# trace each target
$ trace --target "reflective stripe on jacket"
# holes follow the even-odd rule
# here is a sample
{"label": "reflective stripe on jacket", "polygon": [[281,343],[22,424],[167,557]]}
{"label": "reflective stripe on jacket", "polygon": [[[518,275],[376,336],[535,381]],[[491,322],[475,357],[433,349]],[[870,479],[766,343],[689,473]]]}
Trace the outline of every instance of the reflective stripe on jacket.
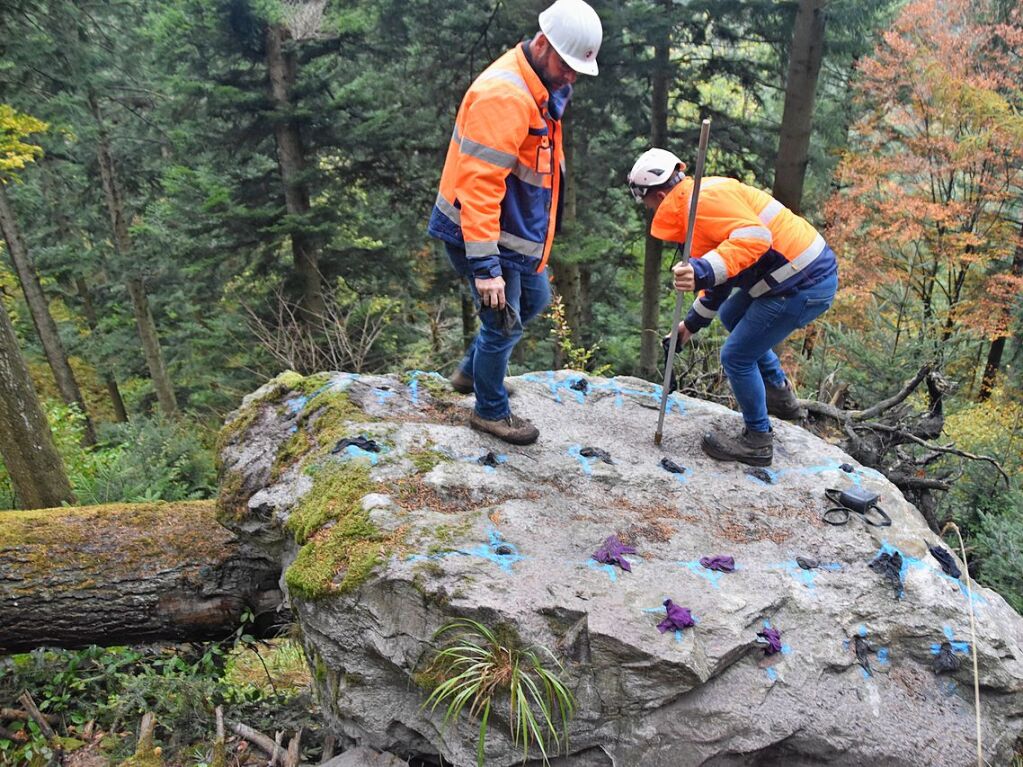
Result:
{"label": "reflective stripe on jacket", "polygon": [[542,271],[548,258],[555,231],[561,174],[564,164],[560,117],[571,95],[571,85],[550,95],[525,56],[524,43],[504,53],[471,84],[459,108],[428,230],[432,236],[463,247],[477,277],[493,277],[501,274],[500,255],[531,270]]}
{"label": "reflective stripe on jacket", "polygon": [[[691,252],[697,289],[702,291],[685,320],[687,327],[694,332],[708,325],[734,286],[746,290],[752,298],[770,295],[786,295],[819,282],[837,271],[837,259],[822,237],[806,220],[792,212],[767,193],[730,178],[709,177],[702,180]],[[685,178],[669,192],[655,212],[650,234],[663,240],[681,243],[685,241],[693,179]]]}

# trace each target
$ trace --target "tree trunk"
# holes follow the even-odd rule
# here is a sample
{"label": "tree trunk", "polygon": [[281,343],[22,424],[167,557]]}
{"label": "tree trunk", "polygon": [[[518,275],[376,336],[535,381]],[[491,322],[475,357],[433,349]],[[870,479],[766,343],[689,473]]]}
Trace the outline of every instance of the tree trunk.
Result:
{"label": "tree trunk", "polygon": [[[564,308],[564,317],[571,343],[576,344],[580,343],[581,319],[582,310],[580,293],[579,264],[559,256],[560,250],[556,250],[552,255],[551,261],[556,291],[560,295]],[[563,183],[564,203],[562,213],[561,226],[570,229],[575,224],[577,213],[577,198],[572,176],[575,152],[570,119],[567,115],[563,122],[563,138],[566,157],[566,172],[562,175]],[[559,342],[555,338],[554,345],[554,369],[560,369],[564,364],[564,353]]]}
{"label": "tree trunk", "polygon": [[[989,398],[994,387],[1001,362],[1007,337],[1004,335],[997,338],[992,342],[987,358],[980,387],[979,400],[984,401]],[[1010,272],[1017,277],[1023,275],[1023,224],[1021,224]]]}
{"label": "tree trunk", "polygon": [[[95,334],[98,330],[98,319],[92,298],[92,294],[83,278],[75,277],[75,283],[77,292],[82,303],[84,315],[91,332]],[[128,422],[128,415],[115,378],[109,371],[104,370],[102,374],[114,412],[117,421],[123,423]]]}
{"label": "tree trunk", "polygon": [[173,418],[177,413],[175,394],[164,364],[161,347],[155,323],[150,308],[143,281],[139,278],[129,278],[127,285],[137,326],[148,368],[151,372],[161,410],[166,417]]}
{"label": "tree trunk", "polygon": [[[0,454],[12,481],[19,505],[23,508],[40,508],[58,506],[64,503],[74,503],[74,496],[60,456],[55,447],[47,420],[40,405],[6,310],[0,301]],[[0,583],[4,576],[5,568],[0,568]]]}
{"label": "tree trunk", "polygon": [[[164,364],[159,338],[149,306],[142,279],[135,277],[128,279],[127,287],[132,301],[134,315],[144,354],[162,412],[168,419],[177,415],[177,406],[173,388]],[[127,261],[132,257],[132,244],[128,230],[122,196],[100,110],[94,94],[89,94],[89,103],[98,129],[97,153],[108,211],[111,219],[115,245],[120,255]]]}
{"label": "tree trunk", "polygon": [[[51,170],[50,164],[43,164],[44,172],[42,176],[45,193],[51,203],[52,215],[61,243],[71,245],[74,241],[72,234],[72,226],[62,204],[62,195],[58,183],[58,174]],[[84,315],[91,333],[95,335],[99,333],[99,325],[91,290],[83,277],[75,276],[74,281],[76,290],[81,301]],[[128,418],[115,377],[108,369],[101,368],[100,373],[108,392],[117,422],[127,422]]]}
{"label": "tree trunk", "polygon": [[825,25],[824,0],[800,0],[795,19],[786,82],[785,97],[773,191],[773,196],[793,211],[800,213],[815,102],[815,95],[822,59]]}
{"label": "tree trunk", "polygon": [[213,501],[119,505],[54,509],[31,512],[0,513],[3,532],[0,549],[0,653],[20,652],[44,645],[74,647],[172,640],[196,641],[223,638],[238,627],[245,607],[264,619],[256,627],[266,625],[282,599],[278,589],[279,565],[246,547],[216,521]]}
{"label": "tree trunk", "polygon": [[24,294],[32,320],[62,398],[66,404],[78,406],[85,418],[83,438],[83,444],[94,445],[96,438],[92,422],[78,383],[68,361],[66,352],[27,248],[24,242],[5,188],[0,183],[0,232],[7,244],[7,249]]}
{"label": "tree trunk", "polygon": [[[657,352],[660,346],[660,335],[658,325],[659,306],[663,280],[661,275],[662,245],[660,240],[651,236],[648,229],[653,215],[647,212],[647,233],[645,243],[643,293],[641,311],[641,325],[640,374],[648,376],[657,375]],[[660,27],[655,33],[654,69],[652,81],[652,95],[650,141],[652,147],[665,147],[667,140],[667,118],[668,96],[670,77],[670,57],[672,5],[671,0],[661,0],[663,10]]]}
{"label": "tree trunk", "polygon": [[303,178],[307,163],[297,121],[289,117],[293,109],[291,97],[295,84],[297,63],[294,54],[287,46],[292,36],[285,26],[268,26],[266,33],[267,64],[271,97],[276,113],[273,118],[279,168],[284,188],[287,214],[298,222],[290,226],[294,265],[302,287],[301,307],[307,324],[316,324],[321,321],[325,311],[321,277],[318,266],[318,253],[313,238],[301,230],[302,220],[308,216],[310,209],[310,193]]}

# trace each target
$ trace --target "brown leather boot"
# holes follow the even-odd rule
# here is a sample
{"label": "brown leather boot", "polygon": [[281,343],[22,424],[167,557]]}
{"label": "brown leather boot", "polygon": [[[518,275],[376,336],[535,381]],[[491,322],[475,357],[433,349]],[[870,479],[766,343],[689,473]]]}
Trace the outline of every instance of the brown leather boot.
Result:
{"label": "brown leather boot", "polygon": [[506,419],[494,420],[484,419],[473,410],[470,419],[470,426],[475,430],[491,434],[506,442],[518,445],[528,445],[536,441],[539,435],[539,431],[530,421],[511,414]]}
{"label": "brown leather boot", "polygon": [[794,421],[805,416],[805,410],[801,407],[789,381],[786,379],[784,387],[775,387],[765,384],[767,410],[769,414],[783,420]]}
{"label": "brown leather boot", "polygon": [[472,394],[474,391],[474,382],[473,378],[462,371],[460,367],[449,377],[449,383],[456,392],[463,394]]}
{"label": "brown leather boot", "polygon": [[701,442],[701,447],[706,454],[717,460],[739,462],[753,466],[770,466],[773,459],[773,432],[753,432],[744,428],[741,434],[737,437],[731,437],[715,432],[711,432],[704,435]]}
{"label": "brown leather boot", "polygon": [[[448,379],[451,386],[455,391],[461,394],[470,394],[474,393],[474,379],[470,376],[463,372],[459,367],[455,371]],[[510,397],[514,395],[515,391],[514,387],[505,379],[504,385],[507,395]]]}

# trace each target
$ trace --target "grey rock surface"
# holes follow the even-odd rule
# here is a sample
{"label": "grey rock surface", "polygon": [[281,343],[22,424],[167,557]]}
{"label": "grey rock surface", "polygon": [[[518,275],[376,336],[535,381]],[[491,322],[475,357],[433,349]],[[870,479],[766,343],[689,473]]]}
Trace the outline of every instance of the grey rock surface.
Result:
{"label": "grey rock surface", "polygon": [[[316,599],[291,598],[316,674],[329,725],[344,742],[400,754],[437,753],[453,765],[474,765],[478,723],[465,715],[445,728],[441,708],[430,714],[416,677],[431,657],[434,631],[456,616],[511,626],[525,644],[549,649],[559,658],[577,703],[567,751],[550,764],[679,767],[702,765],[976,765],[969,600],[965,581],[944,575],[926,547],[940,542],[914,507],[884,477],[797,426],[775,421],[775,463],[765,472],[713,461],[699,450],[700,435],[712,428],[740,429],[740,415],[718,405],[672,394],[661,448],[653,444],[661,388],[639,379],[590,377],[586,393],[571,388],[581,374],[560,370],[516,377],[514,411],[540,426],[538,444],[515,448],[467,428],[472,398],[442,393],[441,377],[420,372],[404,378],[333,373],[328,386],[360,409],[347,435],[368,435],[385,446],[379,455],[326,454],[271,477],[274,455],[297,422],[296,408],[271,399],[244,405],[260,409],[221,451],[225,471],[243,474],[250,514],[233,522],[239,533],[267,542],[289,537],[283,527],[325,464],[363,461],[375,488],[361,505],[402,539],[357,589]],[[1023,727],[1023,620],[995,592],[975,586],[971,599],[976,614],[985,755],[991,764],[1008,764]],[[871,528],[856,518],[840,528],[821,523],[825,489],[857,485],[876,491],[894,525]],[[510,740],[505,706],[492,714],[486,746],[486,765],[519,765],[523,754]],[[593,561],[592,554],[612,533],[636,548],[631,573]],[[900,597],[869,564],[880,552],[901,553],[904,591]],[[691,610],[697,625],[680,632],[658,632],[666,598]],[[931,668],[939,646],[947,640],[964,661],[956,673],[938,676]],[[756,634],[768,625],[781,630],[783,652],[767,658]],[[738,567],[732,574],[705,570],[698,560],[714,554],[732,555]],[[578,454],[586,446],[609,451],[613,465]],[[659,466],[665,456],[686,468],[680,476]],[[802,570],[795,557],[818,560],[819,568]],[[496,454],[496,468],[478,463],[488,450]],[[319,406],[314,395],[298,402],[306,412]],[[290,564],[299,546],[292,543],[281,556]],[[856,644],[865,650],[866,669],[856,658]]]}

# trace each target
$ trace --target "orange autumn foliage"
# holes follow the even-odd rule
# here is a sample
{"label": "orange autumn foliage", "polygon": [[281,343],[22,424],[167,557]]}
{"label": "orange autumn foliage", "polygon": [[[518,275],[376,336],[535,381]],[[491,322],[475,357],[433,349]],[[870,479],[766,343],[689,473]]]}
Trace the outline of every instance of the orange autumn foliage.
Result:
{"label": "orange autumn foliage", "polygon": [[923,0],[907,4],[872,56],[860,63],[855,99],[862,115],[852,128],[850,148],[843,157],[837,174],[840,190],[827,202],[828,238],[840,255],[843,287],[834,313],[853,327],[866,327],[873,313],[887,314],[897,332],[913,332],[938,347],[957,329],[988,338],[1006,334],[1012,300],[1023,290],[1023,279],[1009,271],[1018,238],[1023,188],[1023,14],[1019,9],[1009,23],[991,23],[990,0]]}

